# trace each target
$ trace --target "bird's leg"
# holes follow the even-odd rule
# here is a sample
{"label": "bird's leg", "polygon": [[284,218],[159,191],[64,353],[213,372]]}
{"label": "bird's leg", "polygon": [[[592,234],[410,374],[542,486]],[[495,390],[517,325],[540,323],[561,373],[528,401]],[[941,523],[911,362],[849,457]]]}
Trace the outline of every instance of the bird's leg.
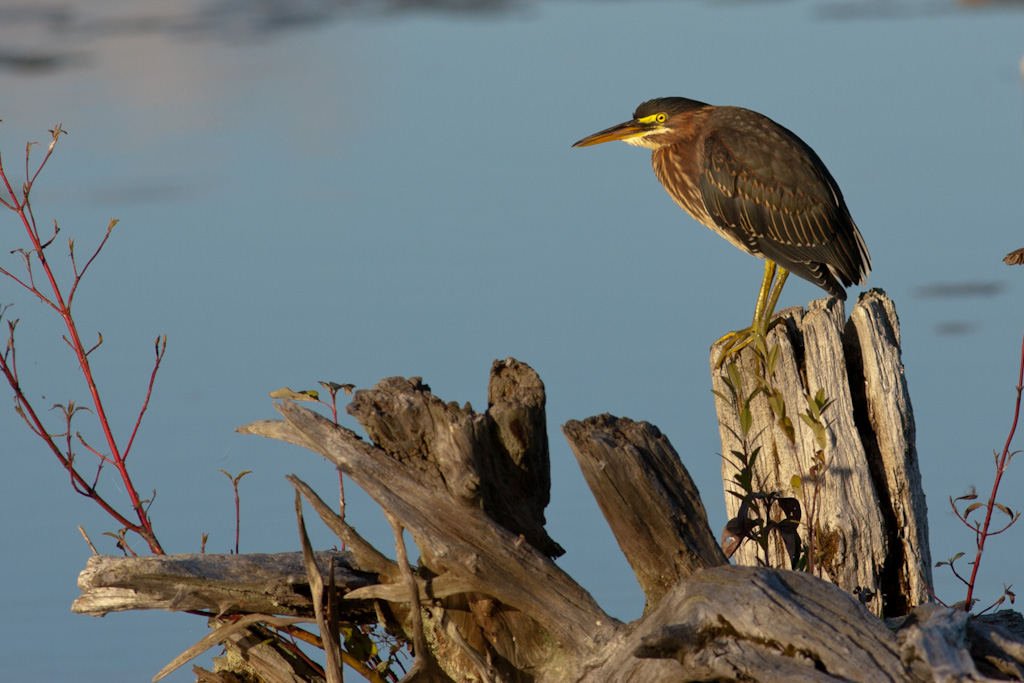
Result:
{"label": "bird's leg", "polygon": [[727,357],[738,353],[749,344],[757,339],[761,339],[763,344],[767,334],[773,326],[771,320],[783,287],[789,274],[788,270],[779,266],[773,261],[766,259],[764,276],[758,296],[751,328],[730,332],[719,339],[716,343],[727,341],[715,366],[720,368]]}
{"label": "bird's leg", "polygon": [[789,274],[789,270],[777,265],[776,276],[770,295],[762,312],[762,326],[763,334],[766,335],[779,321],[772,322],[771,319],[774,314],[775,308]]}
{"label": "bird's leg", "polygon": [[767,331],[765,323],[765,311],[771,297],[772,289],[778,267],[776,263],[770,260],[766,259],[764,276],[758,296],[752,323],[751,331],[759,334],[763,337]]}

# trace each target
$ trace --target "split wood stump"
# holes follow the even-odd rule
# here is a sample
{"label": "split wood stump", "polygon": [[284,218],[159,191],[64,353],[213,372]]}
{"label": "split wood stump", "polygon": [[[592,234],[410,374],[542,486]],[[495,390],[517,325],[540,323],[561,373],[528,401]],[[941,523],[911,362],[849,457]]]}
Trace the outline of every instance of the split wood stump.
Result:
{"label": "split wood stump", "polygon": [[[566,423],[562,430],[647,599],[643,617],[627,625],[610,616],[555,560],[564,550],[544,529],[550,479],[544,384],[530,367],[511,358],[493,363],[485,412],[441,400],[418,378],[390,378],[356,394],[347,410],[362,424],[369,441],[292,401],[276,405],[282,419],[255,422],[239,430],[291,443],[328,458],[382,507],[398,530],[406,529],[420,552],[417,566],[391,559],[388,548],[377,549],[334,513],[304,481],[288,478],[348,549],[346,553],[309,556],[321,575],[304,584],[295,554],[280,557],[280,576],[274,577],[274,556],[228,556],[204,568],[200,557],[92,559],[80,578],[83,594],[73,609],[90,615],[125,609],[184,609],[207,614],[228,650],[213,672],[194,668],[203,683],[229,683],[244,674],[260,681],[322,681],[277,651],[263,624],[314,623],[311,584],[335,583],[343,620],[355,623],[379,622],[418,649],[408,681],[564,682],[669,681],[885,681],[986,680],[987,675],[1024,677],[1024,638],[1013,624],[986,622],[923,602],[922,586],[929,576],[924,508],[913,445],[913,421],[898,352],[898,329],[890,301],[871,293],[854,309],[854,323],[844,324],[841,306],[813,302],[809,314],[792,313],[771,335],[781,349],[777,375],[785,397],[796,407],[809,389],[822,388],[837,402],[827,411],[830,466],[823,483],[821,521],[830,554],[821,564],[825,579],[789,569],[730,565],[708,523],[703,502],[680,457],[663,433],[648,423],[605,415]],[[753,411],[767,469],[758,476],[787,491],[786,454],[774,434],[772,417],[759,407]],[[882,596],[866,603],[849,592],[858,585]],[[267,600],[253,594],[253,577],[267,585]],[[871,612],[911,616],[889,625]],[[728,435],[729,413],[720,405],[723,434]],[[404,541],[394,556],[405,557]]]}
{"label": "split wood stump", "polygon": [[[778,317],[783,321],[768,334],[767,347],[779,346],[774,383],[782,395],[797,436],[792,446],[762,391],[751,403],[753,426],[747,449],[760,448],[754,469],[755,488],[761,491],[778,491],[806,502],[816,495],[821,507],[817,517],[820,575],[848,591],[875,597],[866,603],[879,616],[899,616],[928,599],[931,571],[926,504],[916,453],[914,417],[900,352],[900,331],[894,305],[882,291],[872,290],[862,296],[847,321],[842,302],[834,298],[812,301],[808,310],[789,308]],[[727,490],[738,491],[734,478],[738,467],[735,453],[743,450],[738,412],[727,398],[726,371],[715,368],[721,346],[714,346],[711,354],[712,374],[723,452],[723,478]],[[823,414],[827,427],[824,474],[816,491],[810,477],[816,445],[813,432],[798,416],[820,389],[833,404]],[[757,386],[758,363],[752,346],[743,350],[738,363],[748,391]],[[748,542],[736,552],[739,563],[755,564],[756,546]],[[771,566],[789,566],[784,546],[773,542]],[[741,504],[740,498],[726,494],[728,516],[735,519]],[[801,482],[802,495],[793,491],[793,478]]]}

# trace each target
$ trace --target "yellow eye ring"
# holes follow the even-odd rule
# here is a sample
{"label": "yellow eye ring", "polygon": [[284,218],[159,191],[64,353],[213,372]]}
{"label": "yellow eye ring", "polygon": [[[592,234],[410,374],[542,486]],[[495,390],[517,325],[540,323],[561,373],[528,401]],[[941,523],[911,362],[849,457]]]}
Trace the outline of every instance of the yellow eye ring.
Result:
{"label": "yellow eye ring", "polygon": [[638,123],[647,125],[654,124],[662,124],[666,122],[667,118],[667,114],[663,112],[659,112],[659,113],[648,115],[637,119]]}

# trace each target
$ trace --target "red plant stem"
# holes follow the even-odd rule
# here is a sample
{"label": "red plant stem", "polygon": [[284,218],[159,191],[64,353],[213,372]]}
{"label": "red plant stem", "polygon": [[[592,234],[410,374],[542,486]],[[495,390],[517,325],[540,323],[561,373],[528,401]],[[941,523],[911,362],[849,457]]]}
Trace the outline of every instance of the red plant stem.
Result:
{"label": "red plant stem", "polygon": [[[31,254],[35,254],[47,278],[54,299],[50,302],[37,290],[33,280],[30,290],[57,310],[64,322],[68,332],[67,341],[78,359],[79,365],[88,386],[95,414],[101,426],[113,462],[125,486],[139,523],[132,524],[111,508],[77,472],[71,463],[57,448],[22,392],[12,369],[4,363],[3,371],[15,392],[18,403],[31,417],[30,426],[34,424],[63,464],[71,473],[74,480],[82,485],[83,491],[126,528],[141,535],[155,554],[165,554],[154,534],[150,518],[126,468],[124,459],[127,454],[120,451],[111,429],[88,358],[88,353],[81,339],[69,305],[64,299],[62,291],[48,262],[28,198],[32,185],[49,159],[61,131],[59,125],[53,132],[53,141],[34,175],[29,176],[28,157],[26,153],[26,179],[20,202],[5,172],[0,163],[0,177],[11,198],[11,203],[2,202],[19,215],[33,247],[25,260],[31,268]],[[95,253],[81,273],[76,274],[71,292],[75,291],[84,271],[93,260]],[[152,380],[148,389],[152,390]],[[100,249],[106,241],[105,237]],[[157,367],[160,359],[158,354]]]}
{"label": "red plant stem", "polygon": [[141,407],[124,453],[126,459],[132,447],[143,417],[147,410],[155,382],[156,376],[161,364],[164,355],[166,351],[167,338],[165,334],[162,338],[158,338],[156,344],[156,360],[151,375],[142,407]]}
{"label": "red plant stem", "polygon": [[236,521],[235,546],[235,554],[237,555],[239,552],[240,524],[240,502],[238,488],[238,479],[233,479]]}
{"label": "red plant stem", "polygon": [[[346,505],[344,487],[344,476],[340,469],[338,473],[339,479],[339,515],[344,521],[346,512]],[[342,550],[345,549],[344,541],[342,541]]]}
{"label": "red plant stem", "polygon": [[60,450],[53,441],[42,422],[21,390],[10,366],[0,359],[0,370],[15,391],[15,401],[22,409],[24,418],[32,430],[41,436],[71,476],[73,486],[83,494],[92,499],[106,512],[112,516],[117,522],[130,530],[143,535],[139,528],[120,514],[96,492],[94,486],[85,480],[73,466],[71,462]]}
{"label": "red plant stem", "polygon": [[1022,393],[1024,389],[1024,337],[1022,337],[1021,360],[1016,389],[1017,394],[1012,425],[997,465],[996,475],[991,493],[987,505],[985,520],[982,527],[977,533],[977,552],[968,586],[964,610],[969,612],[972,604],[972,597],[985,543],[990,525],[997,492],[1009,458],[1010,448],[1017,426],[1020,413]]}
{"label": "red plant stem", "polygon": [[[344,485],[344,474],[339,470],[338,474],[339,480],[339,515],[343,521],[345,519],[346,507]],[[331,400],[330,408],[332,412],[333,421],[336,426],[338,423],[337,400],[337,388],[330,388]],[[343,551],[347,548],[343,539],[341,545],[341,550]]]}

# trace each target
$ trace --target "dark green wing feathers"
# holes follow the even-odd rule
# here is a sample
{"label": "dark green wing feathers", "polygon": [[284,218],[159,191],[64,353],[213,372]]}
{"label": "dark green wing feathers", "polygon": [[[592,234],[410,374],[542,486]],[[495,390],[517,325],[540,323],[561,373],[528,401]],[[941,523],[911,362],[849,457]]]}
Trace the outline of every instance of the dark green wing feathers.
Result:
{"label": "dark green wing feathers", "polygon": [[750,112],[724,107],[716,111],[703,137],[703,166],[698,184],[708,213],[717,226],[756,255],[762,256],[842,299],[846,298],[844,287],[863,281],[871,265],[867,250],[846,206],[838,186],[816,154],[790,131],[759,115],[761,121],[751,122]]}

